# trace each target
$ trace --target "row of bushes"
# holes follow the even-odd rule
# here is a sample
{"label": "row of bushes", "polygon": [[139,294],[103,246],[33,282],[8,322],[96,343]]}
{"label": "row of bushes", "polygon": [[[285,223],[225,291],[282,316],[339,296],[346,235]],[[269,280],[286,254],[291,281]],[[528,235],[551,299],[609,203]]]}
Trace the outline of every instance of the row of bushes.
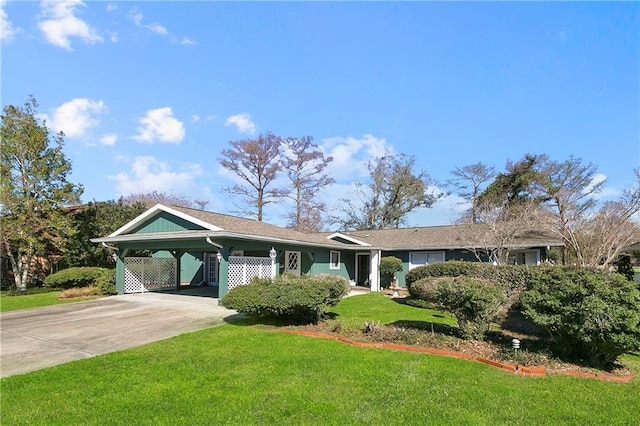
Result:
{"label": "row of bushes", "polygon": [[289,274],[278,275],[274,280],[268,279],[255,279],[249,284],[231,289],[220,301],[223,306],[230,309],[260,317],[276,317],[297,323],[316,323],[324,313],[327,307],[334,306],[349,290],[349,283],[344,278],[327,275],[297,277]]}
{"label": "row of bushes", "polygon": [[94,286],[98,294],[105,295],[116,294],[115,275],[115,270],[106,268],[94,267],[74,267],[62,270],[49,276],[45,280],[45,286],[52,288],[59,288],[64,290],[74,288],[80,288]]}
{"label": "row of bushes", "polygon": [[623,353],[640,349],[640,293],[635,284],[619,274],[577,268],[553,266],[534,267],[518,266],[495,266],[476,263],[453,261],[416,268],[407,274],[407,283],[412,297],[430,302],[454,315],[463,334],[470,337],[481,336],[500,311],[515,304],[521,307],[523,313],[537,325],[546,331],[555,351],[575,357],[589,356],[590,361],[603,365],[611,364]]}

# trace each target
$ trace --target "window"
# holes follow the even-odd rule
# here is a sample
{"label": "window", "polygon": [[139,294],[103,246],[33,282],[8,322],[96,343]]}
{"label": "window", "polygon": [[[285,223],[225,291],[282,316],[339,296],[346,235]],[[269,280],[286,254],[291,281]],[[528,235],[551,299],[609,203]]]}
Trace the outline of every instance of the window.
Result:
{"label": "window", "polygon": [[445,261],[445,256],[444,251],[423,251],[419,252],[410,252],[410,269],[421,266],[436,263],[440,263]]}
{"label": "window", "polygon": [[340,252],[338,251],[331,251],[330,254],[330,269],[335,270],[340,269]]}

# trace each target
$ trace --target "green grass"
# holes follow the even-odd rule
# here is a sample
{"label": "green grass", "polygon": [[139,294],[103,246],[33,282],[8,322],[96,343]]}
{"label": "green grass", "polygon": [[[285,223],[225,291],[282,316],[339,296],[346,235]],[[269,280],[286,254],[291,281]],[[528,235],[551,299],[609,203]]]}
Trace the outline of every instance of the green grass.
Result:
{"label": "green grass", "polygon": [[[328,425],[461,424],[486,425],[511,424],[635,424],[640,406],[640,380],[625,384],[562,376],[535,378],[520,377],[482,364],[441,357],[368,348],[355,348],[333,341],[267,331],[239,324],[231,324],[185,335],[133,349],[88,359],[2,380],[1,425],[28,424],[71,425],[149,424],[158,425],[189,424],[232,424],[236,425],[299,424]],[[429,312],[370,295],[344,299],[334,310],[342,321],[379,320],[383,323],[395,321],[390,312],[397,309],[404,319],[423,320]],[[640,356],[630,356],[632,363],[639,368]]]}
{"label": "green grass", "polygon": [[456,322],[454,318],[447,314],[433,310],[414,307],[401,303],[402,299],[392,299],[378,292],[364,295],[345,298],[336,306],[328,311],[335,314],[334,321],[339,321],[347,327],[352,326],[362,327],[365,321],[380,321],[380,324],[390,324],[398,320],[440,323],[453,326]]}
{"label": "green grass", "polygon": [[51,291],[49,292],[45,292],[14,296],[7,296],[5,291],[0,296],[0,312],[4,312],[23,309],[69,303],[87,299],[76,299],[58,300],[58,298],[62,293],[62,291]]}

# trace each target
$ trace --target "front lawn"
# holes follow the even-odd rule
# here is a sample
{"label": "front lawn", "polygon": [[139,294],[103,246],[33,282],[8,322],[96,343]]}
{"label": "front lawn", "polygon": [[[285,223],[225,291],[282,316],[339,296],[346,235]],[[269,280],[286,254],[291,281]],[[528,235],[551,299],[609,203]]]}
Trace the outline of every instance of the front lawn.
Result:
{"label": "front lawn", "polygon": [[[240,324],[212,328],[120,352],[83,360],[2,380],[2,424],[155,424],[367,424],[635,424],[640,406],[640,380],[625,384],[563,376],[536,378],[516,376],[483,364],[442,357],[369,348],[350,347],[339,342],[281,333]],[[378,295],[348,297],[334,308],[337,321],[356,324],[364,319],[391,322],[400,319],[424,321],[434,313],[392,302],[381,307]],[[394,317],[388,311],[397,309],[402,318]],[[358,302],[371,307],[358,310]]]}
{"label": "front lawn", "polygon": [[60,304],[81,301],[87,299],[58,299],[62,293],[62,291],[52,291],[21,295],[9,296],[4,290],[0,296],[0,312],[4,312],[22,309],[32,308]]}

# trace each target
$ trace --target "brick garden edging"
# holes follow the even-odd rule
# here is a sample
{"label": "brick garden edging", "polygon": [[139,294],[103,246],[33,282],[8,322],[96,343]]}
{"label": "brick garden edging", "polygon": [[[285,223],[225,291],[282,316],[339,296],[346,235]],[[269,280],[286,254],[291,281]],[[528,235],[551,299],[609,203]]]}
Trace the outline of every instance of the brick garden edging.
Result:
{"label": "brick garden edging", "polygon": [[[356,347],[362,347],[386,349],[401,351],[420,353],[450,357],[483,363],[522,376],[546,376],[546,371],[544,367],[528,367],[506,363],[496,361],[461,352],[392,343],[369,343],[356,341],[343,337],[323,333],[301,330],[284,329],[278,331],[286,333],[333,340]],[[633,375],[626,375],[620,376],[604,373],[589,373],[569,370],[562,373],[567,375],[586,378],[592,378],[624,383],[628,383],[633,379]]]}

